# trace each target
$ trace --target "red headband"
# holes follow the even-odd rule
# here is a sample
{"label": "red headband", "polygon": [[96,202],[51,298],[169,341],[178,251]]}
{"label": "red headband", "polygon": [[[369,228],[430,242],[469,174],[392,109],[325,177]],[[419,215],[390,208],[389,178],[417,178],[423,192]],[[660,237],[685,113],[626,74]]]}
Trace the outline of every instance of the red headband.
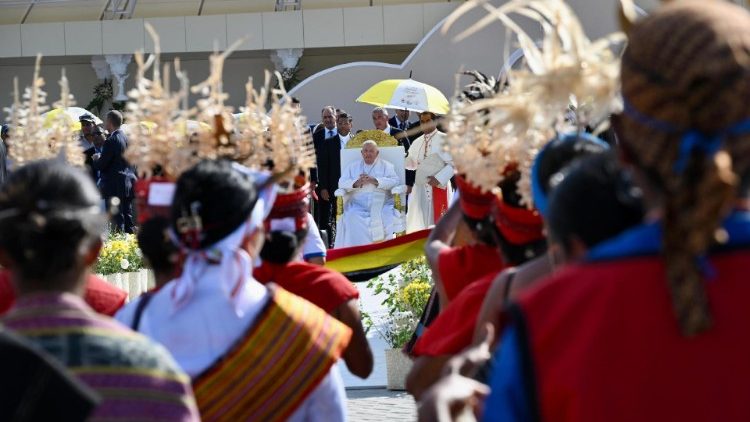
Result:
{"label": "red headband", "polygon": [[501,200],[497,200],[495,211],[495,223],[498,229],[506,240],[510,243],[516,245],[520,245],[529,243],[540,240],[544,238],[544,224],[541,216],[536,209],[532,210],[510,206]]}
{"label": "red headband", "polygon": [[462,212],[468,217],[477,220],[483,219],[489,215],[492,209],[492,205],[496,198],[491,192],[483,192],[478,188],[470,183],[461,175],[457,175],[456,182],[460,193],[459,202]]}
{"label": "red headband", "polygon": [[270,221],[276,219],[295,218],[295,228],[299,230],[307,227],[307,217],[309,206],[308,193],[309,195],[309,186],[306,185],[299,189],[288,193],[278,193],[275,200],[273,207],[266,221],[266,229],[270,230]]}

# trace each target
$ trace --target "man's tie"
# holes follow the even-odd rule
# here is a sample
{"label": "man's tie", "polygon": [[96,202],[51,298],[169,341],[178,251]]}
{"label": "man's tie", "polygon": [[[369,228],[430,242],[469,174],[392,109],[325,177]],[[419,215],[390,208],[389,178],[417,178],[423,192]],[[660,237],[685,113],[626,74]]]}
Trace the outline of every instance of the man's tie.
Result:
{"label": "man's tie", "polygon": [[333,136],[333,131],[331,130],[328,131],[328,136],[329,138]]}

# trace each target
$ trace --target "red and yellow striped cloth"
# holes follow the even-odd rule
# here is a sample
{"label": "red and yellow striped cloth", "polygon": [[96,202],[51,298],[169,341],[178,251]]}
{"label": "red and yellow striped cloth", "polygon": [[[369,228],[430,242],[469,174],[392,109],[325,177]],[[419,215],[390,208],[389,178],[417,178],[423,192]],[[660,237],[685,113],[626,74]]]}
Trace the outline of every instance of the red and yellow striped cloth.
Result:
{"label": "red and yellow striped cloth", "polygon": [[328,251],[326,267],[345,273],[369,270],[400,264],[420,256],[424,253],[424,244],[432,229],[426,229],[394,238],[387,241],[366,245],[344,248],[333,249]]}
{"label": "red and yellow striped cloth", "polygon": [[343,353],[351,338],[351,330],[309,302],[277,287],[270,287],[274,295],[246,336],[223,358],[193,381],[194,392],[203,421],[284,421],[290,416],[328,373],[331,367]]}

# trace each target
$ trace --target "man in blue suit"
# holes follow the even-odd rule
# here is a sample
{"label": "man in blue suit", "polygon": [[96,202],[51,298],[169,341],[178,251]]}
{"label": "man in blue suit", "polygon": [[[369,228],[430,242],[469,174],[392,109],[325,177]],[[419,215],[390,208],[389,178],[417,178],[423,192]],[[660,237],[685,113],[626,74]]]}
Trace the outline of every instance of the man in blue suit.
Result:
{"label": "man in blue suit", "polygon": [[136,179],[135,172],[123,156],[128,144],[126,135],[120,130],[123,120],[123,116],[119,111],[113,110],[107,114],[105,125],[110,135],[103,144],[101,153],[93,155],[92,168],[100,173],[100,189],[108,207],[111,207],[113,197],[117,198],[119,203],[117,212],[112,215],[112,223],[116,230],[133,233],[135,227],[132,206],[134,195],[133,185]]}

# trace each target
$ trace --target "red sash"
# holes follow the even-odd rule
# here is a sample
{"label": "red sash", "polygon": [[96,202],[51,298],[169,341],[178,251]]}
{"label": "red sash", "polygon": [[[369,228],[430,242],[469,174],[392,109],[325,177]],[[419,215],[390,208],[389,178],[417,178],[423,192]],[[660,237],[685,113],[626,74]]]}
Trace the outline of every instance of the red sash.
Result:
{"label": "red sash", "polygon": [[441,188],[432,186],[432,199],[433,209],[434,223],[437,224],[438,220],[447,212],[448,206],[448,190]]}

